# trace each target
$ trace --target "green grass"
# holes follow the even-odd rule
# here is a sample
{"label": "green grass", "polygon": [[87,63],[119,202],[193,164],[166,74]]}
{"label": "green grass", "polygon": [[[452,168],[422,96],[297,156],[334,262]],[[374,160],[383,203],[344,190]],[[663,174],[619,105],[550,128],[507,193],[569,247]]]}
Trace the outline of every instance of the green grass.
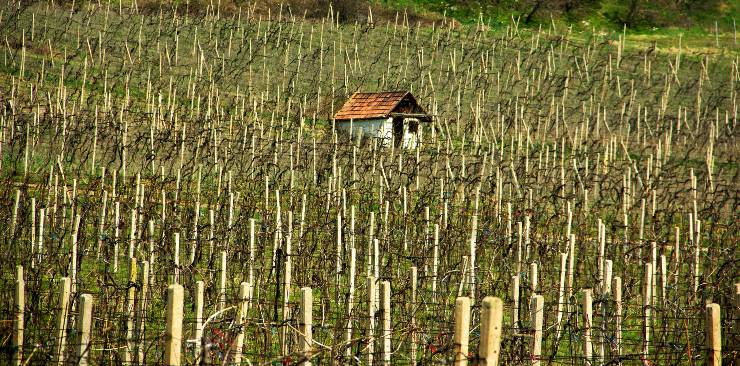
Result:
{"label": "green grass", "polygon": [[[737,46],[734,41],[734,21],[740,18],[740,6],[734,1],[721,2],[712,9],[698,9],[684,10],[677,14],[675,10],[661,8],[660,4],[646,2],[639,5],[651,18],[639,21],[628,27],[618,21],[618,16],[626,11],[626,1],[604,0],[569,13],[551,11],[547,9],[538,11],[530,24],[520,24],[521,28],[535,29],[539,27],[546,29],[552,26],[562,29],[571,27],[574,35],[594,33],[605,35],[610,39],[616,40],[619,34],[625,33],[628,42],[646,48],[653,44],[662,49],[678,49],[680,37],[683,49],[694,49],[700,52],[717,52],[716,48],[726,47],[737,50]],[[456,20],[465,25],[476,24],[481,20],[494,31],[501,31],[511,24],[512,19],[518,19],[527,15],[526,1],[497,1],[495,6],[482,1],[461,2],[446,0],[376,0],[382,6],[399,11],[407,10],[420,15],[435,18],[445,16]],[[717,22],[720,47],[715,44],[715,22]]]}

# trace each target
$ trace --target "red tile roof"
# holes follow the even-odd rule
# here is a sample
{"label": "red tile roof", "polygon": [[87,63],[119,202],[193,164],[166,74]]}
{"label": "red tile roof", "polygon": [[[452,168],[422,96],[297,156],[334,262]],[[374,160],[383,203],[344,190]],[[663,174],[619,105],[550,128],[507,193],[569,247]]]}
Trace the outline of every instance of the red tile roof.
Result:
{"label": "red tile roof", "polygon": [[402,91],[394,92],[366,93],[354,93],[336,114],[335,119],[339,120],[384,118],[388,116],[393,110],[406,96],[410,92]]}

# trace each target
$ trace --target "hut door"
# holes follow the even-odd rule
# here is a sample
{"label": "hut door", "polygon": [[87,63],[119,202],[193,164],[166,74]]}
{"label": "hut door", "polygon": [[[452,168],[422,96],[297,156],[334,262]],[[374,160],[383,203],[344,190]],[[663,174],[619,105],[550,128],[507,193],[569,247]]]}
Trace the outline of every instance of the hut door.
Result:
{"label": "hut door", "polygon": [[404,128],[403,117],[393,117],[393,122],[392,120],[393,128],[393,142],[395,146],[399,146],[403,140],[404,136]]}

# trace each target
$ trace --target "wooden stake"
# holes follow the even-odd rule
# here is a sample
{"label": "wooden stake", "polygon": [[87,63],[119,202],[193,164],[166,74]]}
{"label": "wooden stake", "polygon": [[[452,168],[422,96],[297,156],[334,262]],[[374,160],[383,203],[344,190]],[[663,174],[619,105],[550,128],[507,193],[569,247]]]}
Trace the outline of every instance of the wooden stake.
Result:
{"label": "wooden stake", "polygon": [[410,309],[409,309],[411,316],[411,329],[410,333],[411,342],[409,355],[412,366],[416,365],[417,361],[417,354],[418,342],[416,332],[417,323],[415,314],[416,312],[417,285],[418,281],[418,272],[417,267],[411,267],[411,296]]}
{"label": "wooden stake", "polygon": [[[606,356],[606,347],[607,339],[606,341],[607,327],[607,316],[609,304],[608,302],[601,302],[599,306],[601,313],[601,327],[598,341],[599,343],[599,351],[597,357],[598,364],[604,364],[604,360]],[[608,299],[612,291],[612,268],[613,262],[610,260],[605,260],[604,277],[602,283],[602,296]]]}
{"label": "wooden stake", "polygon": [[652,265],[648,262],[645,266],[645,277],[643,285],[643,316],[644,314],[643,323],[643,357],[647,359],[649,352],[651,321],[651,310],[652,288]]}
{"label": "wooden stake", "polygon": [[368,318],[369,322],[367,330],[368,332],[367,336],[368,341],[367,348],[367,365],[373,365],[374,343],[375,314],[376,310],[376,301],[375,278],[371,276],[367,278],[368,300]]}
{"label": "wooden stake", "polygon": [[[355,289],[356,263],[356,250],[353,246],[350,249],[350,261],[349,292],[347,300],[347,324],[345,342],[350,345],[351,343],[353,332],[352,313],[354,305]],[[347,347],[346,356],[351,357],[351,347]]]}
{"label": "wooden stake", "polygon": [[433,253],[432,276],[432,295],[433,299],[436,299],[436,291],[438,278],[439,258],[439,224],[434,223],[434,232]]}
{"label": "wooden stake", "polygon": [[695,237],[692,237],[692,240],[694,240],[695,246],[694,269],[694,301],[698,302],[699,295],[699,291],[700,273],[701,275],[700,268],[701,263],[700,260],[701,245],[700,240],[700,222],[697,218],[696,223],[696,228]]}
{"label": "wooden stake", "polygon": [[[16,189],[15,198],[13,209],[12,220],[11,218],[10,238],[14,237],[17,221],[18,211],[20,203],[20,193],[21,193],[19,189]],[[0,142],[0,147],[2,144],[2,142]]]}
{"label": "wooden stake", "polygon": [[179,259],[180,253],[179,255],[180,249],[180,237],[179,233],[174,233],[174,275],[173,282],[175,283],[179,283],[179,275],[180,271],[179,264],[180,263]]}
{"label": "wooden stake", "polygon": [[20,366],[23,360],[23,345],[24,323],[25,297],[25,283],[23,271],[23,267],[19,265],[16,268],[16,287],[14,303],[15,305],[15,315],[13,327],[14,331],[13,336],[13,346],[15,347],[15,351],[13,355],[13,365]]}
{"label": "wooden stake", "polygon": [[674,285],[677,287],[681,270],[680,246],[680,229],[676,225],[675,229],[675,233],[674,256],[675,269],[674,278]]}
{"label": "wooden stake", "polygon": [[384,366],[389,366],[391,363],[391,310],[390,305],[391,289],[389,281],[383,281],[381,284],[382,287],[381,292],[382,329],[382,334],[383,346],[381,359]]}
{"label": "wooden stake", "polygon": [[466,297],[457,297],[455,304],[454,346],[455,348],[454,365],[459,366],[466,366],[468,362],[468,354],[470,319],[470,298]]}
{"label": "wooden stake", "polygon": [[472,226],[470,240],[470,288],[469,288],[471,300],[475,298],[475,285],[476,279],[475,272],[476,249],[477,235],[478,219],[477,215],[473,215],[472,222]]}
{"label": "wooden stake", "polygon": [[240,303],[237,320],[237,325],[240,330],[236,339],[236,344],[234,352],[233,363],[237,365],[241,365],[241,361],[244,342],[245,332],[244,330],[246,323],[249,300],[249,295],[251,291],[249,287],[252,286],[246,282],[242,282],[240,285],[239,295]]}
{"label": "wooden stake", "polygon": [[225,307],[226,303],[226,271],[227,259],[226,252],[222,250],[220,258],[220,275],[218,289],[218,307],[219,311],[223,311]]}
{"label": "wooden stake", "polygon": [[91,338],[92,316],[92,312],[93,298],[91,294],[84,294],[80,295],[79,312],[77,323],[78,340],[76,353],[77,357],[76,365],[84,366],[88,364],[87,359],[89,354]]}
{"label": "wooden stake", "polygon": [[569,301],[573,297],[574,275],[575,248],[575,235],[570,233],[569,238],[569,248],[568,273],[567,277],[568,279],[567,283],[568,297]]}
{"label": "wooden stake", "polygon": [[519,327],[519,299],[520,295],[519,290],[519,276],[517,275],[512,277],[512,297],[513,301],[512,310],[512,325],[515,331],[517,331]]}
{"label": "wooden stake", "polygon": [[195,302],[195,313],[194,336],[195,343],[194,352],[194,364],[198,365],[202,359],[204,350],[203,345],[204,342],[203,337],[203,318],[204,296],[204,281],[196,281]]}
{"label": "wooden stake", "polygon": [[738,317],[740,317],[740,283],[736,283],[735,286],[735,302],[736,312],[738,312]]}
{"label": "wooden stake", "polygon": [[301,290],[300,309],[299,326],[299,347],[303,360],[299,365],[306,366],[311,366],[312,346],[313,341],[312,332],[312,289],[309,287],[303,287]]}
{"label": "wooden stake", "polygon": [[592,365],[592,352],[593,348],[591,335],[592,333],[592,322],[593,318],[592,309],[592,290],[588,289],[583,290],[583,319],[584,323],[583,327],[584,341],[584,351],[585,365]]}
{"label": "wooden stake", "polygon": [[563,310],[565,302],[565,287],[566,271],[567,253],[560,253],[560,276],[558,296],[557,312],[556,331],[556,339],[560,339],[561,326],[562,322]]}
{"label": "wooden stake", "polygon": [[147,309],[149,301],[150,269],[150,265],[148,261],[143,261],[142,264],[141,285],[140,294],[138,301],[139,308],[138,315],[139,328],[138,335],[137,356],[138,364],[143,365],[145,364],[145,327],[147,316]]}
{"label": "wooden stake", "polygon": [[[621,277],[615,275],[613,287],[615,303],[614,317],[615,321],[615,341],[614,350],[616,360],[621,360],[622,339],[622,282]],[[617,363],[621,365],[621,361]]]}
{"label": "wooden stake", "polygon": [[256,220],[250,217],[249,222],[249,231],[250,235],[249,248],[249,258],[248,275],[248,279],[249,283],[253,285],[255,284],[254,279],[254,272],[255,250],[255,243],[256,239],[255,232]]}
{"label": "wooden stake", "polygon": [[497,366],[500,354],[503,313],[503,303],[500,298],[488,296],[484,298],[482,302],[481,317],[480,339],[478,351],[478,356],[480,360],[479,365],[484,366]]}
{"label": "wooden stake", "polygon": [[707,358],[707,366],[722,366],[721,341],[721,327],[720,308],[719,304],[711,303],[706,306],[706,336]]}
{"label": "wooden stake", "polygon": [[62,277],[59,284],[58,312],[56,322],[56,348],[54,358],[54,364],[60,366],[64,364],[66,340],[66,335],[67,319],[69,308],[69,303],[71,280],[67,277]]}
{"label": "wooden stake", "polygon": [[541,363],[542,339],[543,327],[544,299],[542,295],[534,295],[531,300],[531,319],[534,333],[533,334],[533,339],[531,345],[531,365],[535,366],[539,366]]}
{"label": "wooden stake", "polygon": [[613,272],[613,261],[611,260],[606,260],[605,263],[605,279],[604,284],[605,286],[603,290],[605,295],[606,294],[611,294],[612,290]]}
{"label": "wooden stake", "polygon": [[167,294],[167,304],[165,342],[165,348],[164,363],[168,366],[179,366],[181,362],[182,322],[183,322],[183,299],[184,301],[183,287],[178,284],[173,284],[168,287]]}
{"label": "wooden stake", "polygon": [[78,265],[77,261],[78,251],[78,237],[80,221],[80,215],[78,214],[73,218],[74,222],[74,226],[72,238],[71,249],[70,267],[71,287],[71,293],[76,293],[77,271]]}
{"label": "wooden stake", "polygon": [[135,313],[134,309],[136,298],[136,286],[135,286],[137,278],[137,259],[132,257],[130,259],[129,281],[128,283],[129,287],[127,293],[125,314],[126,318],[126,329],[124,357],[124,363],[133,363],[133,350],[134,346],[133,343],[134,325],[135,327],[134,318]]}
{"label": "wooden stake", "polygon": [[660,268],[661,268],[660,272],[661,276],[660,275],[661,290],[660,294],[661,304],[665,304],[667,300],[666,296],[667,266],[667,259],[665,255],[660,255]]}

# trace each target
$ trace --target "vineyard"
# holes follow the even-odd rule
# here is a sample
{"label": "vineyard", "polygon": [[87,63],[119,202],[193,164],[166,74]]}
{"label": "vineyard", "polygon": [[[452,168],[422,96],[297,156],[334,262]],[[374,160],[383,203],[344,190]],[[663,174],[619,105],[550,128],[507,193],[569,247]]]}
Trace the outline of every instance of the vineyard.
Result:
{"label": "vineyard", "polygon": [[[740,52],[732,29],[716,32],[702,53],[691,51],[678,36],[669,49],[632,43],[625,33],[582,32],[560,26],[525,28],[514,18],[508,26],[462,25],[449,18],[422,25],[401,12],[392,20],[345,21],[330,7],[318,21],[284,8],[265,14],[252,5],[226,11],[212,3],[203,14],[147,3],[69,2],[5,2],[0,8],[0,182],[0,364],[5,365],[653,365],[734,365],[740,363],[740,224],[737,126]],[[333,115],[357,91],[410,91],[433,119],[421,125],[421,142],[411,149],[338,127]]]}

